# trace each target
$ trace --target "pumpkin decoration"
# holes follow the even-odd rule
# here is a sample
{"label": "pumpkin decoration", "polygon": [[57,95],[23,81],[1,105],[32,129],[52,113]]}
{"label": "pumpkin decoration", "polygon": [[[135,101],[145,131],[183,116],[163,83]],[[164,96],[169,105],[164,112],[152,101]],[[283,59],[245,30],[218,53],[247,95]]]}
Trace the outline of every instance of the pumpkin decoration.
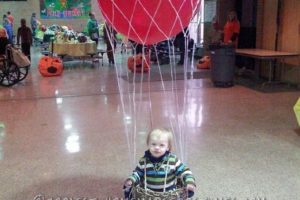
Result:
{"label": "pumpkin decoration", "polygon": [[61,75],[63,70],[63,64],[61,59],[57,57],[43,56],[40,60],[38,65],[39,71],[41,75],[46,77],[57,76]]}
{"label": "pumpkin decoration", "polygon": [[148,72],[150,68],[150,59],[148,55],[137,54],[136,56],[132,56],[128,58],[128,69],[133,72],[137,72],[139,73],[144,72]]}
{"label": "pumpkin decoration", "polygon": [[210,69],[211,65],[211,58],[209,56],[205,56],[199,60],[197,64],[197,68],[200,69]]}

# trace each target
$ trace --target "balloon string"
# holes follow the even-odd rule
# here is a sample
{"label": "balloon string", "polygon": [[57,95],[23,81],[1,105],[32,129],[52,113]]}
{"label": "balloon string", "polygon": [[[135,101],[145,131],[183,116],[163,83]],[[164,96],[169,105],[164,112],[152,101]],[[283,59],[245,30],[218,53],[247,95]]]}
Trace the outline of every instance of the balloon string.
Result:
{"label": "balloon string", "polygon": [[183,27],[182,20],[181,22],[180,17],[178,13],[179,13],[183,6],[184,1],[182,1],[182,3],[177,11],[177,9],[176,9],[171,0],[169,0],[169,1],[171,5],[171,7],[176,14],[176,17],[173,24],[170,32],[173,32],[173,28],[174,29],[178,19],[181,28],[182,30],[186,27]]}
{"label": "balloon string", "polygon": [[[134,71],[133,82],[133,97],[131,98],[133,106],[134,107],[129,109],[133,109],[133,114],[131,110],[130,110],[128,115],[126,115],[124,100],[122,89],[119,78],[118,78],[120,73],[118,68],[117,62],[115,62],[115,70],[117,77],[118,88],[120,95],[122,107],[123,116],[125,125],[127,141],[129,152],[130,164],[131,162],[132,167],[134,167],[136,162],[136,139],[137,125],[136,127],[137,122],[136,101],[135,102],[136,96],[136,86],[135,82],[136,76],[136,71]],[[113,31],[112,28],[109,34],[108,28],[106,29],[109,41],[112,48],[112,51],[115,52],[115,48],[113,42],[114,42],[112,37],[114,35],[110,33]],[[128,128],[129,124],[132,128],[133,125],[133,128],[129,131],[133,133],[129,134]],[[116,59],[115,54],[113,54],[114,58],[115,61]],[[136,66],[136,61],[134,58],[134,63]],[[131,119],[127,118],[129,118],[131,113]],[[130,95],[129,97],[129,103],[130,101]],[[130,124],[130,120],[131,120],[132,124]]]}
{"label": "balloon string", "polygon": [[[166,98],[163,98],[169,100],[173,99],[172,97],[171,99],[169,94],[167,94],[164,81],[162,74],[161,66],[159,61],[159,57],[156,44],[155,46],[154,44],[154,49],[157,62],[160,78],[161,86],[163,90],[164,97]],[[172,119],[172,113],[170,107],[171,109],[171,106],[167,106],[167,107],[166,111],[169,113],[165,114],[168,116],[169,123],[172,131],[175,135],[176,131],[176,130],[173,123],[174,123]],[[177,143],[178,145],[177,139],[174,134],[174,141],[175,149],[179,149]],[[167,101],[167,105],[172,105],[173,104],[172,102],[168,103]],[[175,63],[170,62],[170,66],[171,65]],[[172,74],[171,75],[172,77]]]}
{"label": "balloon string", "polygon": [[[133,80],[133,96],[132,100],[133,108],[133,138],[133,150],[134,156],[137,156],[136,155],[136,137],[137,125],[136,127],[137,122],[137,118],[136,114],[137,116],[136,109],[136,70],[134,70],[133,75],[134,73]],[[134,66],[136,66],[136,60],[134,56]],[[135,157],[134,157],[133,162],[136,163],[136,157]],[[136,57],[136,54],[135,55]]]}
{"label": "balloon string", "polygon": [[149,68],[148,77],[148,98],[149,104],[150,124],[150,130],[154,129],[153,128],[153,118],[152,107],[151,90],[151,82],[150,84],[151,75],[150,77],[151,71],[150,64],[151,56],[151,52],[150,45],[148,46],[148,50],[145,60],[146,58],[146,64],[147,64]]}
{"label": "balloon string", "polygon": [[[112,1],[112,2],[114,6],[124,18],[124,20],[125,18],[127,22],[129,22],[128,24],[130,28],[128,29],[131,30],[137,35],[137,36],[140,41],[142,41],[142,40],[139,35],[137,31],[135,29],[131,24],[131,21],[128,20],[126,15],[124,15],[124,13],[122,11],[114,1]],[[102,13],[107,21],[111,24],[114,24],[112,20],[110,20],[110,18],[105,14],[107,13],[103,12]],[[133,17],[133,16],[134,15],[130,16]]]}
{"label": "balloon string", "polygon": [[[185,38],[185,47],[184,74],[184,84],[183,107],[182,114],[180,114],[179,107],[179,98],[177,86],[177,75],[175,65],[175,58],[170,55],[170,43],[169,45],[170,66],[171,82],[171,93],[175,102],[175,117],[175,121],[171,120],[173,119],[174,115],[168,115],[169,121],[172,131],[179,136],[179,141],[175,141],[176,145],[178,146],[183,160],[185,159],[186,155],[185,147],[186,141],[186,135],[181,132],[187,128],[186,124],[187,120],[186,111],[188,97],[187,82],[187,68],[188,62],[187,58],[188,52],[188,45],[187,38]],[[128,141],[128,145],[133,147],[132,151],[129,147],[129,155],[133,150],[133,155],[131,157],[134,164],[135,162],[136,148],[136,144],[137,122],[139,118],[136,113],[140,114],[143,94],[144,63],[142,58],[142,68],[140,85],[139,92],[139,103],[137,108],[136,97],[137,97],[136,78],[136,72],[134,69],[133,76],[133,91],[132,98],[130,94],[128,96],[130,104],[129,108],[129,112],[132,116],[132,121],[131,128],[133,128],[132,138],[129,134],[128,126],[126,123],[126,136]],[[149,13],[142,4],[141,0],[135,2],[133,10],[135,11],[137,7],[137,2],[141,5],[145,13],[150,17],[151,21],[150,25],[148,28],[146,36],[143,41],[132,25],[133,15],[131,15],[129,19],[123,14],[117,4],[113,0],[112,2],[114,6],[112,7],[113,16],[111,24],[114,24],[115,18],[114,13],[115,9],[119,11],[127,21],[129,23],[128,36],[131,31],[136,34],[139,40],[144,44],[145,44],[149,37],[150,31],[154,25],[167,39],[169,37],[161,29],[155,21],[155,16],[157,15],[159,6],[158,5],[154,14],[150,15]],[[150,79],[151,77],[149,72],[148,77],[148,96],[150,116],[150,124],[152,129],[153,123],[152,103],[151,96],[151,86]],[[179,10],[177,10],[170,0],[169,0],[171,7],[176,13],[176,18],[173,23],[171,31],[173,30],[177,21],[179,21],[181,28],[184,29],[182,22],[180,19],[179,13],[183,6],[183,2],[180,6]],[[119,79],[117,78],[118,86],[119,91],[121,100],[123,116],[127,117],[126,116],[123,94]],[[167,95],[161,69],[159,62],[158,65],[162,86],[166,99],[170,100]],[[116,70],[117,77],[119,77],[119,68],[116,64],[115,70]],[[110,37],[110,41],[113,51],[115,51],[114,45],[112,43]],[[155,46],[155,54],[158,59],[158,54]],[[169,106],[168,112],[171,113],[171,106]],[[134,59],[134,66],[136,66],[136,59]],[[160,5],[163,0],[160,0],[159,5]],[[195,6],[193,11],[198,8]],[[173,47],[173,55],[175,54]],[[128,72],[126,77],[129,77]],[[191,1],[192,5],[193,7],[193,1]],[[110,19],[106,16],[105,16],[108,20]],[[194,48],[192,53],[194,55]],[[176,122],[176,124],[174,127],[174,122]],[[143,48],[143,56],[144,54],[144,50]],[[177,140],[176,136],[174,140]],[[201,1],[199,0],[198,5]],[[184,35],[186,36],[186,32]],[[133,105],[131,108],[131,104]]]}
{"label": "balloon string", "polygon": [[[172,40],[171,45],[168,46],[169,50],[170,63],[171,69],[172,85],[172,89],[171,91],[173,99],[176,103],[173,104],[172,105],[176,104],[175,105],[175,112],[173,115],[175,125],[174,126],[172,122],[171,124],[172,128],[172,132],[174,133],[174,141],[176,150],[180,152],[181,147],[180,146],[180,138],[178,138],[178,130],[179,122],[177,117],[178,115],[177,111],[178,105],[177,106],[176,96],[174,90],[174,84],[176,88],[177,91],[177,86],[176,77],[174,82],[173,73],[176,64],[175,55],[175,50],[174,43]],[[173,121],[170,117],[171,122]],[[172,51],[172,56],[171,54]],[[174,74],[176,75],[176,73]],[[175,117],[174,115],[175,113]]]}
{"label": "balloon string", "polygon": [[[117,79],[117,83],[120,96],[121,105],[123,117],[123,122],[125,125],[125,132],[127,141],[129,157],[130,162],[132,166],[131,167],[132,169],[135,165],[133,164],[135,163],[134,161],[135,157],[133,156],[137,155],[131,150],[133,146],[132,143],[133,139],[131,139],[131,134],[129,134],[128,125],[126,120],[127,118],[126,112],[125,110],[124,95],[123,95],[124,93],[121,86],[120,79],[118,78],[120,73],[119,72],[118,66],[115,61],[115,71]],[[113,47],[111,38],[109,35],[109,39],[112,47],[114,52],[114,47]],[[114,58],[115,60],[115,55]]]}
{"label": "balloon string", "polygon": [[[179,136],[177,141],[174,141],[179,144],[177,145],[179,149],[178,150],[181,158],[183,155],[182,139],[181,134],[181,123],[180,119],[178,94],[177,81],[177,71],[175,65],[175,60],[174,58],[173,63],[171,61],[171,65],[172,83],[172,95],[175,101],[175,114],[176,130],[174,133],[174,134]],[[170,52],[169,50],[169,55],[171,58]],[[174,73],[174,77],[173,75]],[[169,48],[170,50],[170,47]],[[174,50],[174,47],[173,48]]]}
{"label": "balloon string", "polygon": [[[138,38],[141,43],[145,45],[148,38],[149,38],[149,34],[152,27],[154,25],[161,34],[167,39],[170,37],[167,35],[171,33],[165,33],[156,22],[154,18],[159,12],[158,8],[160,7],[158,5],[157,8],[154,14],[155,15],[150,14],[146,8],[143,5],[141,1],[142,0],[139,0],[135,2],[132,13],[134,13],[136,9],[137,5],[138,2],[141,7],[142,7],[144,11],[151,20],[150,26],[148,26],[148,28],[146,36],[144,40],[142,39],[136,30],[135,27],[132,26],[132,23],[133,15],[131,15],[129,20],[127,17],[113,0],[112,2],[114,6],[112,7],[115,8],[116,8],[123,17],[128,23],[128,25],[130,28],[128,30],[128,36],[131,30],[132,30]],[[172,2],[172,1],[169,0],[171,7],[174,11],[176,13],[176,17],[174,21],[171,29],[170,32],[172,32],[175,27],[175,25],[179,22],[180,25],[182,29],[184,28],[182,22],[178,13],[179,13],[182,8],[183,10],[184,0],[177,11],[175,7]],[[103,14],[105,17],[105,18],[109,20],[109,18],[104,11]],[[199,6],[195,6],[193,13],[195,13],[196,9]],[[201,1],[199,0],[197,4],[200,4]],[[162,0],[160,0],[159,5],[161,4]],[[193,5],[193,3],[190,4]]]}
{"label": "balloon string", "polygon": [[[179,109],[179,101],[177,83],[177,72],[176,67],[174,67],[175,81],[174,79],[176,90],[173,90],[174,94],[175,102],[175,111],[176,115],[177,133],[178,137],[179,135],[178,143],[180,155],[180,156],[183,161],[183,153],[184,149],[183,148],[182,129],[181,125],[182,125],[181,115]],[[186,81],[186,79],[184,79],[184,84]],[[175,61],[174,64],[175,66]],[[184,73],[185,75],[185,72]]]}
{"label": "balloon string", "polygon": [[[155,21],[154,19],[157,14],[158,12],[159,14],[159,10],[162,0],[160,0],[158,4],[157,5],[156,9],[152,17],[151,15],[150,15],[144,7],[143,7],[145,11],[151,19],[151,24],[150,22],[146,35],[145,40],[146,42],[149,36],[149,34],[153,24]],[[156,23],[156,27],[160,27],[157,25]]]}
{"label": "balloon string", "polygon": [[[128,30],[128,31],[127,35],[131,35],[130,34],[131,29],[134,29],[134,32],[137,34],[133,26],[131,26],[133,18],[133,14],[132,14],[129,21],[128,20],[130,27]],[[133,8],[133,12],[131,13],[134,13],[136,9],[137,3],[137,2],[136,0]],[[139,35],[138,36],[140,39]]]}

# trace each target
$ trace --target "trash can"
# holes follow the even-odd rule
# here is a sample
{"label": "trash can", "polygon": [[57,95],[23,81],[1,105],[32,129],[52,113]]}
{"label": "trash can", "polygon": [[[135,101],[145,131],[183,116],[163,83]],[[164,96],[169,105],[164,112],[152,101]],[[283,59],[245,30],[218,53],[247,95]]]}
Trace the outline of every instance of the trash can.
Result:
{"label": "trash can", "polygon": [[235,49],[234,45],[228,44],[212,44],[208,46],[210,51],[211,57],[211,79],[215,87],[232,87],[234,84],[235,59]]}

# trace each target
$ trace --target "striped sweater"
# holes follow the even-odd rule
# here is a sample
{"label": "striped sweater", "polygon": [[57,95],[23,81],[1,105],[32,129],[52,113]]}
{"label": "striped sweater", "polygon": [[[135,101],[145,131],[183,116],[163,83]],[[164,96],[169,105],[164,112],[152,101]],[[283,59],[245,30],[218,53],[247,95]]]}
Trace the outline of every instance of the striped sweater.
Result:
{"label": "striped sweater", "polygon": [[[177,179],[179,178],[184,186],[191,184],[195,185],[195,180],[190,169],[181,162],[177,157],[177,156],[171,153],[167,152],[161,159],[157,161],[153,161],[153,157],[151,155],[149,151],[146,151],[144,156],[139,160],[139,163],[136,168],[128,179],[132,180],[135,185],[139,185],[144,188],[145,184],[148,189],[159,192],[163,192],[165,187],[165,191],[169,191],[175,189],[177,184]],[[144,175],[146,171],[146,176]]]}

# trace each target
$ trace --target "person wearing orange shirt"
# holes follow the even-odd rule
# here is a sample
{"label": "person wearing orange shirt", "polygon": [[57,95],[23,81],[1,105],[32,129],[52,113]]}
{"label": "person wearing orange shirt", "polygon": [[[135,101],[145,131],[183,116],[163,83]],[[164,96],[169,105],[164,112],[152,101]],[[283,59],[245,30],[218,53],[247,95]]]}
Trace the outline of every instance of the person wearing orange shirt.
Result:
{"label": "person wearing orange shirt", "polygon": [[237,48],[238,42],[238,38],[240,31],[240,24],[238,18],[237,20],[237,15],[235,11],[230,11],[227,18],[227,21],[224,27],[224,33],[223,42],[226,44],[234,44],[235,48]]}

